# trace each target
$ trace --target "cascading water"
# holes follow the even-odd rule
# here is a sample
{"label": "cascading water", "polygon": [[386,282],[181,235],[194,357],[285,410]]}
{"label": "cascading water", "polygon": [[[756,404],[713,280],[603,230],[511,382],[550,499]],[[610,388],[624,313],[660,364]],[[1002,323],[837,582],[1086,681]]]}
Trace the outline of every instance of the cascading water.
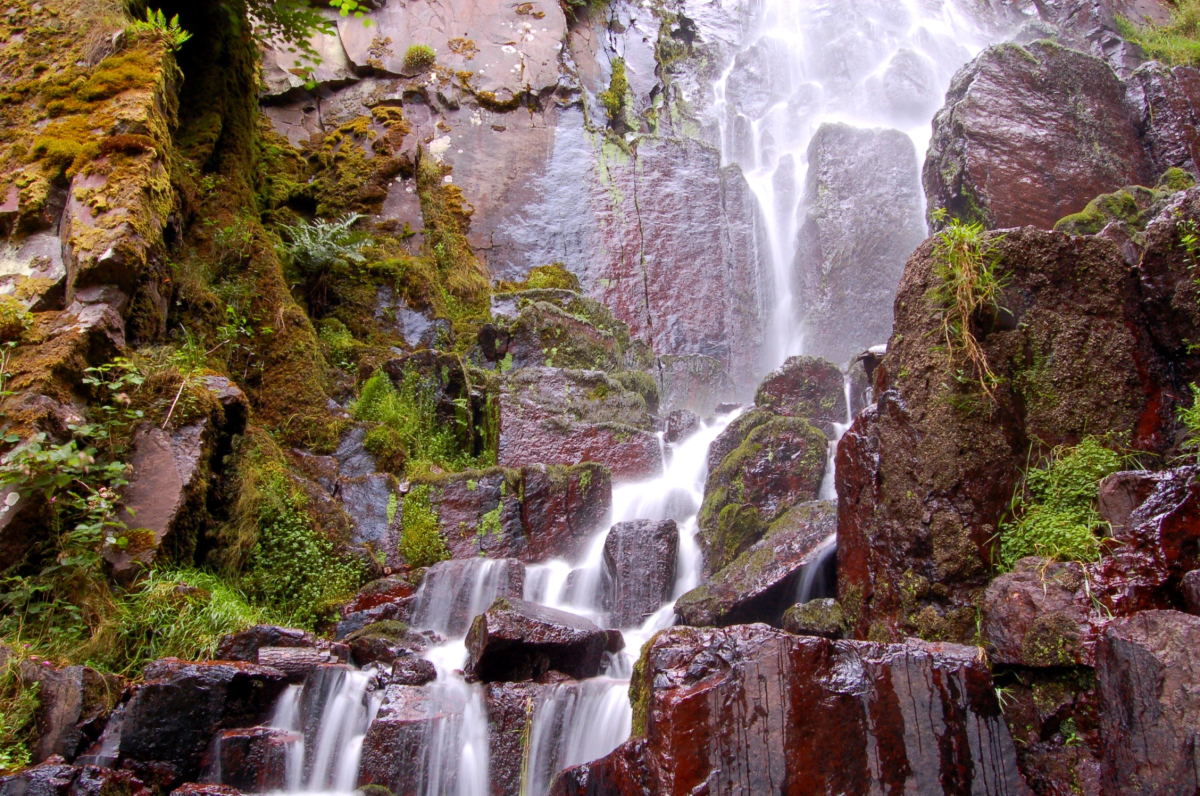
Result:
{"label": "cascading water", "polygon": [[[777,301],[773,314],[768,361],[778,364],[790,355],[814,353],[806,347],[804,320],[800,315],[795,268],[810,142],[823,123],[842,122],[865,128],[885,127],[900,130],[912,139],[920,162],[929,140],[930,124],[954,73],[986,43],[968,14],[950,0],[761,0],[761,12],[736,56],[714,87],[723,164],[738,164],[758,201],[769,241]],[[878,163],[880,172],[891,164]]]}

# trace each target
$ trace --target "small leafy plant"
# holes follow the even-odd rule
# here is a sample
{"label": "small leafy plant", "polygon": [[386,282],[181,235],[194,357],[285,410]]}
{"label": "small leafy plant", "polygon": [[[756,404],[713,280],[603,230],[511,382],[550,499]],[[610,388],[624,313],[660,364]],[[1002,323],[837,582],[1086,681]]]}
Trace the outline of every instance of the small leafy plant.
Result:
{"label": "small leafy plant", "polygon": [[304,292],[313,315],[320,317],[332,306],[330,281],[332,276],[354,265],[362,265],[367,261],[363,251],[371,242],[369,235],[353,228],[362,215],[352,213],[332,221],[319,220],[294,226],[287,229],[288,240],[281,247],[301,277]]}
{"label": "small leafy plant", "polygon": [[161,8],[157,10],[147,8],[145,20],[136,20],[128,27],[132,31],[138,33],[147,33],[158,37],[168,49],[174,52],[179,50],[188,40],[192,38],[192,34],[182,28],[177,14],[167,20]]}

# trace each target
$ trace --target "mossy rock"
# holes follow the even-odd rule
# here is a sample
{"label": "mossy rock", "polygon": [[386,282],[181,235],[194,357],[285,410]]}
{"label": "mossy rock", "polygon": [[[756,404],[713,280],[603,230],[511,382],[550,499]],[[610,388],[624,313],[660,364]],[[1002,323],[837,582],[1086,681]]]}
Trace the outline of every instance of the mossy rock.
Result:
{"label": "mossy rock", "polygon": [[789,632],[799,635],[818,636],[833,639],[839,639],[845,634],[846,618],[837,599],[823,598],[792,606],[783,615],[783,628]]}

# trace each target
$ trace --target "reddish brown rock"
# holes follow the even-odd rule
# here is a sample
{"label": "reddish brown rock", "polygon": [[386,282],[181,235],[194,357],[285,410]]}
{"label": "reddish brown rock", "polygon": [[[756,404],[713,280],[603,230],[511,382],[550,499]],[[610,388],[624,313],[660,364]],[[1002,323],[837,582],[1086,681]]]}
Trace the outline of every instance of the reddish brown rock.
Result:
{"label": "reddish brown rock", "polygon": [[1182,579],[1180,589],[1185,607],[1191,614],[1200,614],[1200,569],[1189,571]]}
{"label": "reddish brown rock", "polygon": [[607,535],[603,552],[604,580],[604,602],[609,612],[608,626],[619,628],[640,627],[671,595],[675,584],[679,541],[679,532],[675,520],[639,520],[614,524]]}
{"label": "reddish brown rock", "polygon": [[21,682],[29,688],[37,684],[39,705],[37,716],[37,744],[32,750],[35,763],[57,755],[69,761],[73,760],[97,740],[121,694],[124,685],[122,677],[103,674],[87,667],[75,666],[58,669],[39,665],[27,660],[20,665]]}
{"label": "reddish brown rock", "polygon": [[551,686],[526,681],[488,683],[484,688],[485,699],[489,729],[489,773],[491,796],[518,796],[522,793],[526,751],[534,711],[539,696]]}
{"label": "reddish brown rock", "polygon": [[435,781],[440,776],[448,791],[454,792],[454,762],[459,749],[441,749],[439,759],[431,759],[429,745],[436,730],[447,722],[460,721],[465,706],[464,695],[458,691],[397,685],[386,687],[382,704],[363,741],[358,783],[360,789],[370,785],[384,786],[396,796],[421,796],[423,776]]}
{"label": "reddish brown rock", "polygon": [[955,76],[947,95],[947,103],[936,117],[923,178],[930,214],[943,207],[952,216],[998,228],[1032,225],[1048,230],[1062,217],[1081,210],[1094,197],[1128,185],[1153,185],[1157,175],[1139,137],[1135,109],[1126,97],[1126,87],[1107,64],[1097,58],[1044,41],[1028,45],[1002,44],[989,48]]}
{"label": "reddish brown rock", "polygon": [[667,416],[667,425],[664,438],[668,443],[677,443],[692,435],[699,428],[700,420],[694,412],[687,410],[674,410]]}
{"label": "reddish brown rock", "polygon": [[1143,140],[1155,172],[1159,174],[1173,167],[1183,168],[1195,175],[1200,175],[1198,156],[1200,152],[1200,71],[1188,66],[1173,67],[1156,62],[1150,62],[1137,69],[1128,81],[1129,93],[1138,113],[1136,118],[1142,130]]}
{"label": "reddish brown rock", "polygon": [[691,411],[701,416],[709,416],[721,406],[746,398],[744,390],[738,390],[720,362],[712,357],[698,354],[686,355],[666,355],[657,357],[655,370],[660,393],[660,412],[671,412],[677,410]]}
{"label": "reddish brown rock", "polygon": [[790,358],[778,369],[767,376],[759,386],[755,399],[756,406],[782,416],[804,418],[832,438],[834,434],[833,424],[846,424],[847,412],[843,374],[835,364],[821,358],[796,356]]}
{"label": "reddish brown rock", "polygon": [[301,630],[270,625],[257,625],[240,632],[224,636],[218,644],[215,656],[218,660],[258,663],[258,650],[263,647],[317,647],[320,641],[312,634]]}
{"label": "reddish brown rock", "polygon": [[241,796],[241,792],[232,786],[215,784],[187,783],[171,791],[171,796]]}
{"label": "reddish brown rock", "polygon": [[1173,611],[1146,611],[1131,617],[1117,619],[1107,627],[1097,647],[1096,679],[1101,700],[1101,737],[1103,741],[1103,789],[1105,794],[1147,793],[1166,794],[1193,793],[1200,789],[1197,735],[1200,724],[1200,693],[1195,689],[1200,673],[1200,618]]}
{"label": "reddish brown rock", "polygon": [[1018,768],[1015,748],[994,693],[990,673],[977,648],[917,641],[888,645],[793,636],[758,624],[721,629],[676,628],[659,633],[646,648],[630,691],[635,703],[634,739],[599,761],[563,772],[553,794],[688,794],[700,789],[712,793],[780,793],[784,794],[897,792],[975,794],[1029,794]]}
{"label": "reddish brown rock", "polygon": [[497,597],[521,597],[524,590],[525,566],[515,559],[490,559],[477,557],[442,561],[428,568],[417,595],[413,619],[414,625],[453,638],[463,636],[471,626],[474,619],[487,610]]}
{"label": "reddish brown rock", "polygon": [[535,464],[576,464],[589,461],[600,463],[609,469],[614,479],[623,481],[645,479],[658,475],[662,469],[661,447],[643,397],[600,372],[568,371],[545,368],[528,368],[510,373],[501,387],[499,464],[507,468]]}
{"label": "reddish brown rock", "polygon": [[341,639],[373,623],[383,621],[395,621],[406,622],[410,619],[415,590],[407,577],[389,577],[373,581],[362,588],[356,596],[342,608],[342,617],[337,624],[334,636]]}
{"label": "reddish brown rock", "polygon": [[1075,562],[1059,563],[1040,558],[1025,558],[1018,562],[1014,571],[1000,575],[989,584],[983,598],[981,631],[988,644],[990,657],[996,663],[1037,667],[1093,665],[1095,641],[1103,622],[1094,612],[1084,584],[1087,574],[1083,566]]}
{"label": "reddish brown rock", "polygon": [[69,765],[59,756],[52,756],[42,764],[5,777],[0,777],[0,796],[151,796],[151,792],[132,772],[115,770],[91,765],[78,767]]}
{"label": "reddish brown rock", "polygon": [[1158,473],[1138,470],[1114,473],[1101,481],[1098,490],[1097,509],[1102,519],[1108,522],[1113,535],[1121,535],[1127,529],[1130,517],[1135,510],[1144,503],[1164,476]]}
{"label": "reddish brown rock", "polygon": [[469,656],[466,668],[468,676],[484,682],[530,680],[552,670],[577,679],[593,677],[599,673],[603,654],[610,645],[608,634],[588,620],[573,614],[513,598],[498,598],[486,613],[476,618],[466,638],[466,645]]}
{"label": "reddish brown rock", "polygon": [[817,499],[826,466],[828,442],[824,434],[801,418],[775,417],[751,429],[738,447],[726,456],[715,470],[709,473],[705,487],[705,498],[698,517],[700,531],[697,538],[705,554],[705,565],[708,572],[719,571],[762,537],[769,525],[795,503]]}
{"label": "reddish brown rock", "polygon": [[1172,395],[1178,395],[1177,377],[1148,338],[1149,308],[1140,304],[1137,280],[1115,246],[1107,241],[1024,228],[994,234],[989,240],[1006,287],[998,303],[1007,311],[979,320],[974,332],[998,381],[990,399],[974,379],[956,380],[963,362],[928,342],[941,328],[940,311],[929,294],[936,281],[932,239],[910,258],[896,301],[896,332],[876,373],[877,401],[859,415],[838,445],[836,479],[839,497],[838,596],[857,637],[894,638],[904,635],[952,639],[972,638],[976,627],[975,594],[989,582],[998,528],[1023,469],[1057,444],[1071,445],[1096,432],[1127,434],[1134,448],[1162,453],[1173,444]]}
{"label": "reddish brown rock", "polygon": [[1194,187],[1176,194],[1158,216],[1147,225],[1144,237],[1144,250],[1137,268],[1140,292],[1145,309],[1144,322],[1154,342],[1178,370],[1178,395],[1187,395],[1186,385],[1200,380],[1200,359],[1194,355],[1191,345],[1196,338],[1196,330],[1200,325],[1200,288],[1192,275],[1193,263],[1180,241],[1188,233],[1189,225],[1200,223],[1200,188]]}
{"label": "reddish brown rock", "polygon": [[214,740],[208,770],[219,772],[219,784],[229,786],[246,793],[264,793],[283,790],[287,783],[287,754],[289,746],[303,741],[301,734],[285,730],[263,727],[221,731]]}
{"label": "reddish brown rock", "polygon": [[144,680],[126,704],[119,748],[121,762],[135,771],[146,765],[170,785],[195,779],[200,772],[203,755],[217,730],[258,725],[267,718],[286,683],[286,677],[278,670],[247,663],[210,662],[206,663],[187,662],[169,658],[148,665],[143,673]]}
{"label": "reddish brown rock", "polygon": [[676,602],[675,610],[679,623],[696,626],[725,625],[760,622],[778,625],[785,610],[797,601],[799,581],[805,568],[816,563],[822,544],[836,533],[836,506],[830,502],[814,501],[794,506],[774,523],[764,538],[756,542],[700,586],[685,594]]}

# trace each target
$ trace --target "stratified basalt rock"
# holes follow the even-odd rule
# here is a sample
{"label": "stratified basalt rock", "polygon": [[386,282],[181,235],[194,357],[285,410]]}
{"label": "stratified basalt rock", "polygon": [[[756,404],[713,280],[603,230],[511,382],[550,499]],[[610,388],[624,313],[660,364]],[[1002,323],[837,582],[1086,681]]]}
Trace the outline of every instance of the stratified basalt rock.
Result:
{"label": "stratified basalt rock", "polygon": [[231,786],[225,785],[201,783],[187,783],[171,791],[171,796],[241,796],[241,791]]}
{"label": "stratified basalt rock", "polygon": [[103,674],[89,667],[75,666],[58,669],[39,665],[27,660],[20,665],[21,681],[25,687],[38,688],[37,742],[32,751],[33,762],[39,762],[56,755],[71,762],[98,738],[120,696],[124,684],[121,677]]}
{"label": "stratified basalt rock", "polygon": [[220,772],[220,783],[247,793],[267,793],[284,789],[287,784],[287,760],[288,746],[301,741],[302,737],[297,733],[280,729],[264,727],[227,730],[219,733],[213,743],[207,769]]}
{"label": "stratified basalt rock", "polygon": [[784,794],[902,792],[926,793],[1029,794],[1017,766],[1015,747],[994,693],[988,668],[977,648],[917,641],[888,645],[795,636],[759,625],[718,629],[675,628],[659,633],[645,649],[630,689],[635,704],[634,738],[605,758],[564,772],[551,792],[557,794],[692,793],[701,788],[713,793],[780,793]]}
{"label": "stratified basalt rock", "polygon": [[604,465],[586,462],[571,466],[536,464],[517,470],[499,468],[415,480],[415,484],[428,484],[431,509],[437,514],[442,535],[454,557],[514,558],[527,562],[536,562],[552,557],[574,558],[581,553],[587,542],[606,520],[611,503],[612,479]]}
{"label": "stratified basalt rock", "polygon": [[[971,367],[928,341],[942,333],[940,311],[930,294],[937,281],[933,238],[909,260],[896,303],[896,332],[876,373],[877,403],[862,412],[838,445],[836,476],[839,498],[838,596],[857,637],[894,638],[901,634],[964,640],[975,635],[975,596],[989,581],[997,530],[1023,469],[1055,445],[1074,444],[1089,433],[1125,434],[1136,449],[1165,452],[1173,443],[1172,403],[1183,387],[1149,339],[1149,307],[1140,305],[1137,279],[1112,242],[1024,228],[987,236],[1005,287],[997,303],[1005,310],[977,320],[973,330],[996,377],[990,398],[975,378],[957,379],[959,370]],[[1171,267],[1187,270],[1178,258]]]}
{"label": "stratified basalt rock", "polygon": [[144,681],[135,691],[125,707],[119,750],[122,763],[136,772],[143,766],[156,773],[152,779],[165,781],[168,785],[196,779],[200,772],[204,753],[218,729],[257,726],[266,719],[286,684],[286,678],[279,670],[247,663],[198,663],[167,659],[148,665],[143,673]]}
{"label": "stratified basalt rock", "polygon": [[669,519],[664,521],[639,520],[614,524],[606,538],[603,554],[605,576],[604,589],[605,604],[609,612],[608,626],[620,628],[638,627],[670,597],[675,583],[679,537],[676,521]]}
{"label": "stratified basalt rock", "polygon": [[1059,563],[1040,558],[1026,558],[1018,562],[1013,572],[1002,574],[990,583],[983,597],[981,631],[988,644],[990,657],[996,663],[1040,667],[1090,665],[1094,664],[1094,649],[1099,620],[1093,613],[1090,599],[1084,588],[1086,573],[1083,566],[1075,562]]}
{"label": "stratified basalt rock", "polygon": [[1200,127],[1200,71],[1188,66],[1173,67],[1156,62],[1149,62],[1137,69],[1127,81],[1130,97],[1137,111],[1144,144],[1156,174],[1173,167],[1183,168],[1195,175],[1200,175],[1200,166],[1197,157],[1200,153],[1200,141],[1197,134]]}
{"label": "stratified basalt rock", "polygon": [[1049,230],[1061,217],[1081,210],[1094,197],[1128,185],[1152,185],[1158,176],[1141,142],[1125,86],[1104,61],[1042,40],[1029,45],[1003,44],[988,49],[955,76],[943,108],[936,117],[923,177],[930,215],[944,207],[951,216],[997,228],[1033,225]]}
{"label": "stratified basalt rock", "polygon": [[1104,749],[1103,784],[1105,794],[1144,793],[1195,793],[1200,787],[1196,758],[1197,729],[1200,725],[1200,698],[1195,685],[1200,674],[1200,618],[1173,611],[1147,611],[1132,617],[1114,620],[1106,629],[1097,648],[1096,680],[1102,702],[1101,729]]}
{"label": "stratified basalt rock", "polygon": [[[892,303],[907,257],[926,236],[916,151],[910,138],[898,130],[859,129],[843,123],[821,125],[809,145],[807,173],[795,268],[799,280],[800,316],[804,319],[805,351],[844,365],[858,352],[887,338],[891,332]],[[845,422],[844,413],[836,422]]]}
{"label": "stratified basalt rock", "polygon": [[806,566],[815,563],[821,544],[836,532],[836,506],[831,502],[815,501],[794,506],[775,522],[763,538],[752,545],[704,583],[681,597],[676,603],[675,611],[680,623],[694,626],[725,625],[754,622],[779,623],[785,610],[796,602],[799,579]]}
{"label": "stratified basalt rock", "polygon": [[601,372],[560,370],[548,368],[527,368],[510,373],[502,384],[500,398],[500,435],[498,463],[506,468],[535,464],[576,464],[589,461],[605,465],[616,480],[637,480],[657,476],[663,468],[659,439],[652,433],[653,425],[644,397]]}
{"label": "stratified basalt rock", "polygon": [[783,629],[796,635],[817,636],[835,640],[842,638],[845,632],[845,618],[840,606],[834,598],[821,598],[794,605],[785,611],[782,618]]}
{"label": "stratified basalt rock", "polygon": [[467,675],[484,682],[530,680],[552,670],[579,679],[595,676],[599,672],[603,655],[609,645],[607,633],[589,621],[576,615],[512,598],[499,598],[486,613],[476,618],[466,638],[466,645],[469,656],[466,668]]}
{"label": "stratified basalt rock", "polygon": [[774,417],[750,430],[738,447],[726,456],[707,479],[704,502],[699,515],[700,532],[698,538],[705,555],[705,565],[709,572],[717,572],[760,538],[770,524],[792,505],[818,497],[827,461],[827,440],[824,434],[801,418]]}
{"label": "stratified basalt rock", "polygon": [[830,438],[834,437],[833,424],[845,424],[848,416],[842,371],[830,361],[816,357],[796,356],[788,358],[782,366],[767,376],[759,386],[755,398],[755,405],[781,416],[803,418],[826,433]]}
{"label": "stratified basalt rock", "polygon": [[133,773],[90,765],[77,767],[66,764],[61,757],[53,756],[42,764],[5,777],[0,777],[0,796],[151,796],[151,792]]}

